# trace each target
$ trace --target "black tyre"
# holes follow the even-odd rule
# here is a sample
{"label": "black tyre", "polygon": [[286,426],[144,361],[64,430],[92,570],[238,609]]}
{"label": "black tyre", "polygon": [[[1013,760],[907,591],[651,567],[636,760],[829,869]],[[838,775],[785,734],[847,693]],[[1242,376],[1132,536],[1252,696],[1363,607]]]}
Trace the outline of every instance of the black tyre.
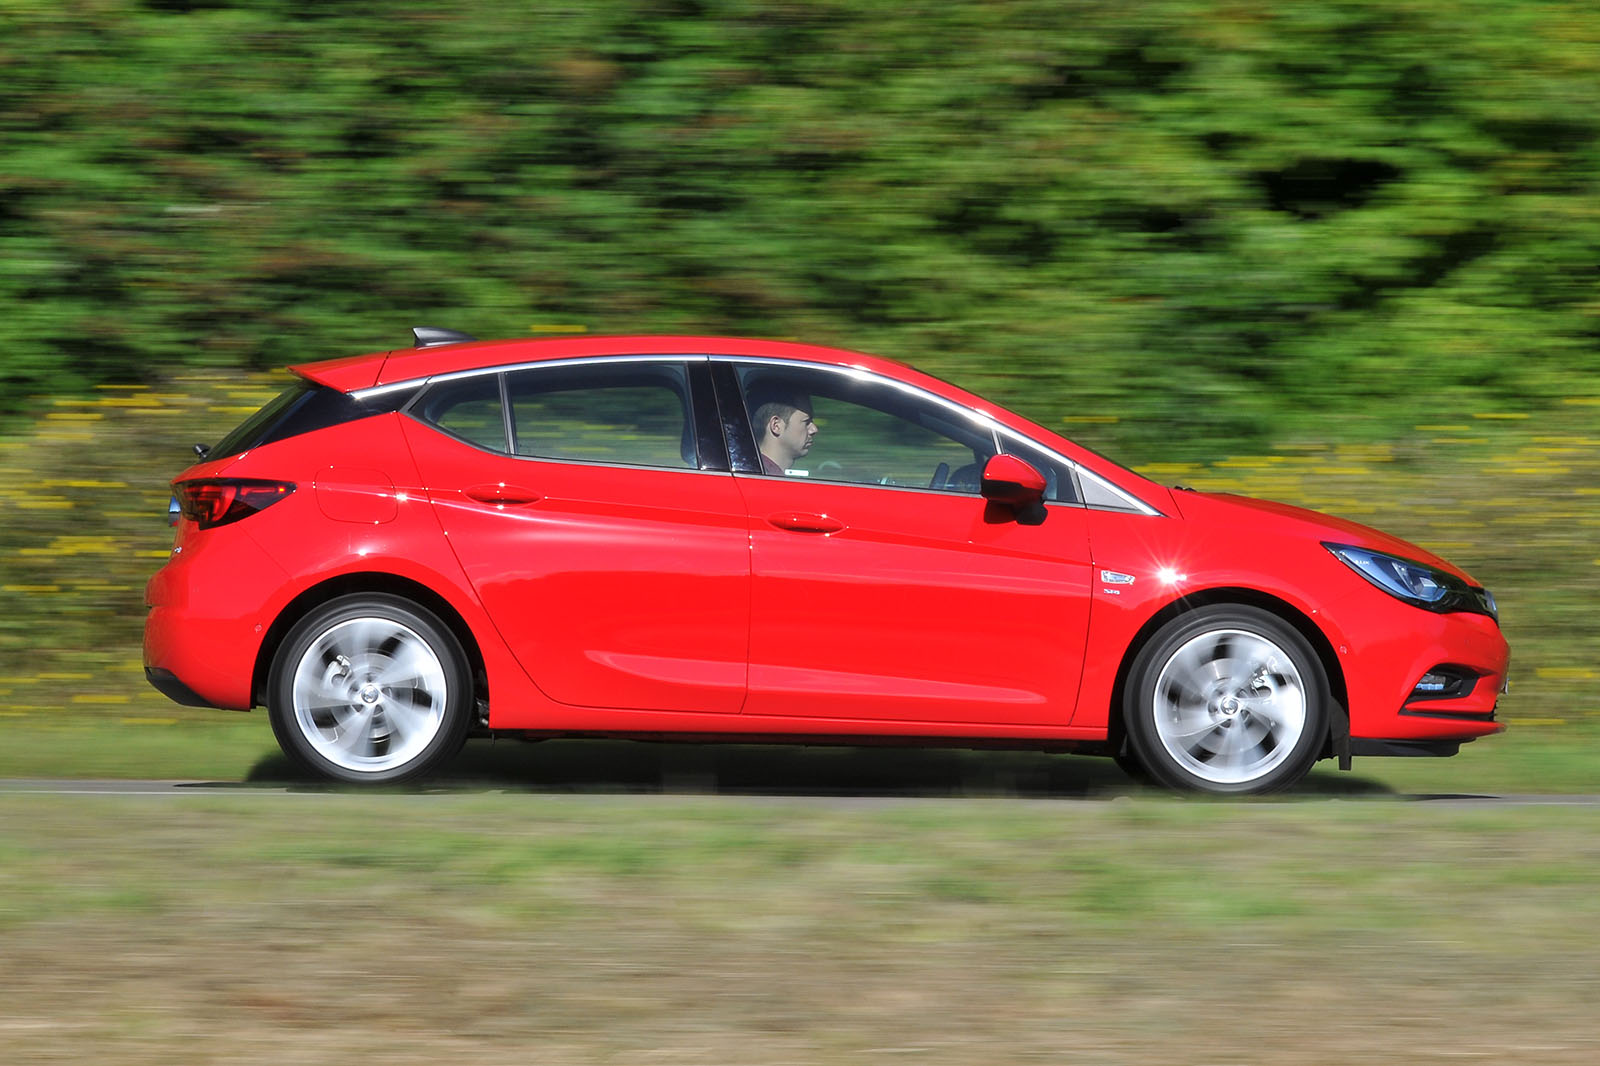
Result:
{"label": "black tyre", "polygon": [[1163,626],[1138,654],[1131,669],[1124,701],[1125,724],[1136,761],[1155,782],[1175,789],[1220,794],[1262,794],[1290,788],[1304,777],[1321,753],[1327,736],[1331,697],[1323,666],[1303,635],[1277,616],[1251,606],[1215,605],[1182,615]]}
{"label": "black tyre", "polygon": [[317,774],[340,781],[370,783],[406,781],[433,772],[458,752],[467,735],[474,701],[466,657],[451,631],[429,612],[402,598],[380,594],[360,594],[338,598],[311,612],[290,631],[273,660],[268,697],[269,716],[279,744],[290,759]]}

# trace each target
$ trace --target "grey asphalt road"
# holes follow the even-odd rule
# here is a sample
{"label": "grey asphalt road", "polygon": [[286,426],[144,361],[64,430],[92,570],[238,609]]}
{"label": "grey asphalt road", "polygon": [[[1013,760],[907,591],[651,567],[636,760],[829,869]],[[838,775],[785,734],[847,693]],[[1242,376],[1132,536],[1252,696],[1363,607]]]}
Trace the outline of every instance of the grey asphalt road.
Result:
{"label": "grey asphalt road", "polygon": [[[188,795],[275,796],[288,795],[306,797],[350,793],[309,784],[264,784],[186,780],[28,779],[0,779],[0,795],[161,796],[175,797]],[[1297,797],[1302,802],[1413,802],[1480,807],[1547,806],[1600,807],[1600,794],[1490,794],[1486,793],[1418,794],[1382,794]],[[902,794],[868,795],[764,794],[733,793],[728,795],[759,802],[778,800],[832,804],[904,803],[927,799],[948,799],[948,796],[919,797]],[[509,792],[539,793],[540,789],[442,782],[435,787],[419,786],[417,793],[449,794]],[[1110,802],[1120,797],[1113,795],[1067,796],[1029,802]],[[600,793],[591,795],[614,798],[618,793]],[[566,798],[579,798],[571,793],[561,792]],[[1297,800],[1292,793],[1285,799]]]}

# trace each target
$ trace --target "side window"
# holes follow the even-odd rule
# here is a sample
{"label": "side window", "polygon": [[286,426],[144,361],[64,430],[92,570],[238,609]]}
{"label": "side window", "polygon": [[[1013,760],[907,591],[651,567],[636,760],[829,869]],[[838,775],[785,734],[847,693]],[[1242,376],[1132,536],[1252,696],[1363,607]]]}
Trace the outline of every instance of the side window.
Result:
{"label": "side window", "polygon": [[455,381],[448,381],[432,386],[422,397],[411,413],[457,437],[484,448],[503,452],[508,450],[500,387],[500,375],[484,374]]}
{"label": "side window", "polygon": [[522,370],[507,375],[507,391],[512,413],[514,453],[521,456],[671,468],[695,468],[698,464],[685,367],[676,363],[596,363]]}
{"label": "side window", "polygon": [[977,493],[983,463],[994,453],[993,435],[981,423],[924,396],[858,374],[811,368],[752,365],[738,367],[739,382],[765,473],[819,480]]}

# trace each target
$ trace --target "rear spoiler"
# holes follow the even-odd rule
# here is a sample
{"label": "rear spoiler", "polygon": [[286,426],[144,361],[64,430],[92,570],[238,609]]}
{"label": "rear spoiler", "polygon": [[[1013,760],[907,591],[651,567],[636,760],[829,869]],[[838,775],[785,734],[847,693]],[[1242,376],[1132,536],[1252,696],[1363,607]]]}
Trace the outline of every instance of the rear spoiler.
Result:
{"label": "rear spoiler", "polygon": [[290,371],[307,380],[345,392],[352,392],[375,387],[382,377],[383,368],[390,357],[401,356],[410,351],[476,340],[467,334],[442,328],[422,326],[413,328],[414,348],[325,360],[289,367]]}

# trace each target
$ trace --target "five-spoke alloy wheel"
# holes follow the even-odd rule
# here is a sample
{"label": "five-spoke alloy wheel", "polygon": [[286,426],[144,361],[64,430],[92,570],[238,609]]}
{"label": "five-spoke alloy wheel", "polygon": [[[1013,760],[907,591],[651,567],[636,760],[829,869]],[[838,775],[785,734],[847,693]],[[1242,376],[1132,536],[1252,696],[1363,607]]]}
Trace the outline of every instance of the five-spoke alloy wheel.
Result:
{"label": "five-spoke alloy wheel", "polygon": [[1323,666],[1303,635],[1274,614],[1243,605],[1213,605],[1176,617],[1157,632],[1136,657],[1127,684],[1124,706],[1128,736],[1139,764],[1159,783],[1184,790],[1233,794],[1257,794],[1282,790],[1299,782],[1322,753],[1328,730],[1329,687]]}
{"label": "five-spoke alloy wheel", "polygon": [[424,775],[454,755],[464,741],[474,700],[465,657],[455,636],[431,614],[398,597],[374,594],[340,597],[311,612],[290,631],[273,660],[268,705],[272,726],[285,753],[320,775],[351,782],[394,782]]}

